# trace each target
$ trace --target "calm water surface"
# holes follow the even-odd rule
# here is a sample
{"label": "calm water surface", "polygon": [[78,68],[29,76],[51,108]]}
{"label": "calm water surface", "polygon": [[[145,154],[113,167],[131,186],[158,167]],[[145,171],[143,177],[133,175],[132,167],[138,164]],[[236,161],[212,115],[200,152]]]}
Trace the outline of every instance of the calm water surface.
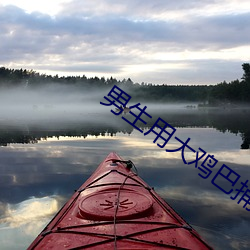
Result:
{"label": "calm water surface", "polygon": [[[7,118],[0,120],[0,191],[0,235],[1,249],[25,249],[79,186],[87,179],[100,163],[111,151],[116,151],[123,159],[131,159],[137,167],[140,176],[151,186],[216,249],[250,249],[250,212],[243,208],[245,202],[237,203],[238,199],[234,201],[210,182],[221,166],[225,164],[242,176],[235,187],[240,188],[240,181],[245,181],[250,178],[250,152],[249,148],[250,132],[249,110],[211,110],[160,108],[158,107],[151,111],[154,119],[147,121],[147,125],[137,123],[145,133],[159,116],[177,129],[175,135],[184,141],[191,137],[189,145],[196,150],[200,147],[219,161],[208,179],[202,179],[198,174],[202,172],[193,165],[185,165],[182,160],[181,152],[168,153],[152,142],[156,136],[152,133],[145,136],[119,117],[114,116],[107,107],[104,113],[96,112],[81,114],[66,114],[60,118],[53,119],[53,113],[40,120],[36,117],[30,120]],[[179,147],[178,143],[173,137],[164,148],[174,149]],[[185,155],[187,161],[193,159],[194,154],[186,150]],[[226,188],[228,182],[221,178],[217,183]],[[126,114],[125,118],[133,120],[131,114]]]}

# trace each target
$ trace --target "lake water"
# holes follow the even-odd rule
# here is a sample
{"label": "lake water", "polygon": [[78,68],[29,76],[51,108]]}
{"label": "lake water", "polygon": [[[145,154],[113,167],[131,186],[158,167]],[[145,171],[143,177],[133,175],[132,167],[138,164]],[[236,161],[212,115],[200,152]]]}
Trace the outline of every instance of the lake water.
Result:
{"label": "lake water", "polygon": [[[184,142],[190,137],[189,146],[196,150],[200,147],[215,158],[218,162],[207,179],[203,179],[198,175],[203,173],[193,164],[189,165],[183,163],[181,152],[167,153],[164,149],[174,149],[180,147],[180,143],[173,137],[162,150],[157,144],[163,141],[152,142],[156,136],[153,132],[145,136],[120,117],[110,113],[110,107],[99,106],[93,111],[86,110],[81,112],[74,109],[55,111],[53,107],[48,106],[44,107],[34,106],[27,111],[23,110],[13,116],[9,113],[0,118],[0,237],[1,249],[25,249],[79,186],[87,179],[100,163],[111,151],[115,151],[123,158],[132,160],[137,167],[139,175],[151,186],[189,223],[201,234],[208,243],[216,249],[250,249],[250,212],[245,209],[250,209],[250,204],[243,208],[246,201],[237,204],[239,199],[233,200],[210,182],[224,163],[241,176],[237,183],[233,188],[238,190],[241,186],[239,182],[244,182],[250,178],[250,110],[210,109],[186,108],[185,105],[170,105],[160,106],[148,104],[147,112],[151,115],[152,119],[142,116],[148,124],[139,122],[135,124],[145,132],[150,129],[159,116],[176,129],[175,135]],[[230,190],[229,182],[220,176],[215,182],[226,190]],[[187,162],[192,160],[195,154],[186,149],[185,156]],[[122,115],[132,122],[135,118],[130,114]]]}

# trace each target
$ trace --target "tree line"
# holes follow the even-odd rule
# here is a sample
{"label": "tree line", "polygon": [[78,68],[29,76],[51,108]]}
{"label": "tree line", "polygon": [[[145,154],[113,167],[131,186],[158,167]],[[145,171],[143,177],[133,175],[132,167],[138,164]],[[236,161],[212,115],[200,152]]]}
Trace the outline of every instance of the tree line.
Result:
{"label": "tree line", "polygon": [[229,83],[225,82],[225,81],[221,83],[216,85],[213,87],[209,96],[209,103],[212,104],[219,104],[222,102],[227,103],[231,102],[232,103],[250,103],[250,65],[249,63],[246,63],[242,64],[243,73],[241,80],[236,80],[232,81]]}
{"label": "tree line", "polygon": [[242,78],[228,82],[224,81],[215,85],[169,85],[165,84],[161,85],[154,85],[151,83],[134,83],[130,78],[121,80],[111,77],[106,79],[103,77],[91,77],[89,78],[84,75],[80,76],[64,76],[60,77],[57,75],[54,76],[45,74],[41,74],[33,70],[19,69],[11,69],[3,67],[0,67],[0,87],[13,87],[36,88],[53,84],[63,84],[69,86],[80,88],[84,91],[87,91],[91,89],[106,89],[107,91],[111,89],[113,85],[117,85],[133,97],[133,100],[145,100],[155,102],[163,102],[186,101],[199,102],[203,105],[217,106],[220,105],[239,103],[250,103],[250,64],[247,63],[242,64],[243,74]]}

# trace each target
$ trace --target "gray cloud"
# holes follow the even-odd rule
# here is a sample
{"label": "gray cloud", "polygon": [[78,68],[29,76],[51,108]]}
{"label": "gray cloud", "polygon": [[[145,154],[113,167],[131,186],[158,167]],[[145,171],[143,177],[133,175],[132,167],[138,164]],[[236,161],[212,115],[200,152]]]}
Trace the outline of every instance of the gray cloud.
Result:
{"label": "gray cloud", "polygon": [[134,18],[136,17],[144,19],[152,18],[152,15],[157,14],[168,13],[172,11],[180,11],[180,12],[192,9],[198,10],[199,8],[216,3],[217,1],[212,1],[206,0],[202,1],[194,0],[189,1],[183,0],[174,1],[168,0],[163,1],[161,0],[157,0],[153,1],[149,0],[144,0],[143,2],[140,0],[128,0],[125,2],[118,2],[114,0],[106,0],[101,2],[97,0],[87,1],[83,2],[79,0],[75,0],[65,3],[65,8],[61,11],[65,15],[70,15],[89,16],[87,17],[96,16],[104,16],[112,14],[112,16],[129,16]]}
{"label": "gray cloud", "polygon": [[[120,77],[134,77],[139,81],[148,81],[141,72],[128,74],[126,67],[141,66],[143,72],[143,65],[156,64],[161,67],[157,69],[152,68],[152,72],[144,71],[144,75],[155,73],[149,81],[157,83],[163,82],[168,71],[175,82],[177,79],[177,74],[185,83],[185,79],[190,77],[190,81],[197,80],[198,74],[189,70],[192,68],[208,70],[211,57],[201,63],[196,60],[184,59],[177,61],[170,59],[171,63],[176,63],[176,69],[162,69],[168,58],[163,62],[151,57],[154,53],[181,52],[186,50],[195,51],[210,50],[214,51],[242,46],[248,46],[250,38],[250,13],[224,14],[208,16],[196,15],[191,18],[172,18],[171,13],[175,12],[186,16],[190,12],[216,3],[209,1],[179,1],[175,3],[171,1],[145,1],[142,6],[141,1],[129,1],[125,4],[107,0],[99,4],[94,1],[72,1],[65,5],[65,9],[54,17],[38,12],[27,13],[23,10],[14,6],[0,6],[0,52],[1,56],[0,63],[4,65],[13,64],[31,67],[37,70],[58,70],[68,72],[77,72],[81,73],[89,72],[104,73]],[[225,80],[224,70],[214,69],[218,74],[212,78],[211,71],[207,73],[207,79],[201,79],[199,83],[210,82],[214,83]],[[230,62],[222,58],[218,59],[211,58],[215,64],[224,64],[227,70],[232,64],[242,65],[243,59],[239,58],[236,62]],[[238,69],[234,69],[231,81],[242,76],[238,74]],[[183,70],[177,68],[180,61],[190,66]],[[170,18],[157,18],[157,15],[169,13]],[[205,69],[202,64],[209,65]]]}
{"label": "gray cloud", "polygon": [[[54,19],[48,15],[44,15],[40,13],[35,13],[27,14],[23,11],[17,8],[7,6],[4,9],[2,19],[6,21],[3,27],[7,32],[11,29],[18,30],[19,27],[21,33],[25,32],[28,35],[33,36],[40,31],[40,37],[56,36],[61,36],[66,35],[73,40],[72,35],[80,37],[90,42],[101,39],[107,40],[111,43],[140,41],[138,42],[148,42],[161,41],[166,43],[171,42],[191,47],[198,43],[202,43],[204,47],[210,44],[216,44],[220,43],[223,46],[231,43],[232,46],[248,44],[250,35],[246,32],[249,31],[250,13],[235,15],[227,15],[212,17],[198,17],[194,18],[188,22],[155,20],[139,21],[125,17],[110,16],[85,18],[77,16],[59,16]],[[36,32],[29,34],[28,31]],[[242,32],[244,32],[244,37],[242,37]]]}

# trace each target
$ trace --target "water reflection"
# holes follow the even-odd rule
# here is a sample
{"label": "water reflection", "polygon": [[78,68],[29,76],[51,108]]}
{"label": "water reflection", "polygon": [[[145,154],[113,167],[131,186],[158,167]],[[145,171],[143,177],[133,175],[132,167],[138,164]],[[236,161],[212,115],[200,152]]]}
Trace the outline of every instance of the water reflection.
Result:
{"label": "water reflection", "polygon": [[[63,120],[62,118],[58,119],[48,118],[43,120],[25,121],[19,120],[18,123],[11,120],[7,122],[0,122],[0,145],[5,146],[11,143],[37,143],[39,140],[54,137],[66,136],[75,137],[85,137],[89,135],[93,135],[97,136],[109,134],[114,135],[120,132],[129,134],[133,131],[133,127],[121,118],[121,116],[116,116],[106,110],[104,113],[86,113],[76,114],[70,119]],[[227,131],[236,135],[240,135],[242,139],[239,145],[239,148],[244,149],[249,149],[250,143],[250,110],[248,109],[225,110],[219,109],[212,110],[206,109],[199,109],[189,110],[182,108],[172,111],[166,105],[166,109],[163,109],[164,105],[161,109],[152,106],[150,114],[153,116],[153,119],[145,118],[147,124],[140,122],[136,124],[143,129],[149,129],[154,123],[159,116],[175,128],[183,127],[195,128],[200,127],[208,127],[216,129],[223,133]],[[127,118],[128,116],[132,117],[127,113]]]}
{"label": "water reflection", "polygon": [[34,197],[16,204],[11,204],[9,203],[5,204],[4,215],[0,219],[0,233],[1,249],[22,249],[30,244],[30,238],[35,238],[37,230],[42,230],[46,223],[48,219],[51,219],[54,214],[58,211],[61,206],[60,202],[60,197],[50,196],[52,197],[34,198]]}
{"label": "water reflection", "polygon": [[[136,131],[122,119],[111,114],[106,117],[94,116],[90,123],[78,123],[78,121],[65,123],[51,123],[47,126],[30,125],[26,130],[13,127],[1,131],[1,137],[5,133],[7,147],[0,147],[0,235],[1,249],[25,249],[52,217],[58,209],[91,174],[99,164],[110,151],[115,151],[125,159],[131,159],[136,165],[140,175],[149,185],[154,186],[157,192],[169,203],[217,249],[250,249],[249,231],[250,227],[250,214],[243,208],[243,204],[238,204],[211,184],[211,178],[204,180],[198,176],[199,170],[192,165],[185,165],[182,160],[180,152],[168,153],[153,143],[154,135],[150,134],[146,136]],[[194,111],[185,116],[182,112],[163,114],[163,115],[155,113],[154,118],[159,116],[177,128],[177,136],[183,140],[191,138],[190,145],[196,149],[200,147],[210,154],[214,155],[219,161],[217,169],[224,163],[240,174],[243,181],[250,177],[250,157],[249,150],[239,150],[243,138],[240,131],[247,131],[241,120],[237,130],[235,119],[240,119],[236,114],[224,122],[226,118],[221,114],[209,115],[205,112],[198,113]],[[38,143],[22,145],[19,140],[25,134]],[[177,147],[178,142],[173,140],[168,143],[165,147],[173,148]],[[148,122],[148,126],[152,126],[154,121]],[[193,154],[189,154],[186,158],[192,158]],[[249,123],[248,118],[243,118]],[[141,126],[144,130],[148,128]]]}

